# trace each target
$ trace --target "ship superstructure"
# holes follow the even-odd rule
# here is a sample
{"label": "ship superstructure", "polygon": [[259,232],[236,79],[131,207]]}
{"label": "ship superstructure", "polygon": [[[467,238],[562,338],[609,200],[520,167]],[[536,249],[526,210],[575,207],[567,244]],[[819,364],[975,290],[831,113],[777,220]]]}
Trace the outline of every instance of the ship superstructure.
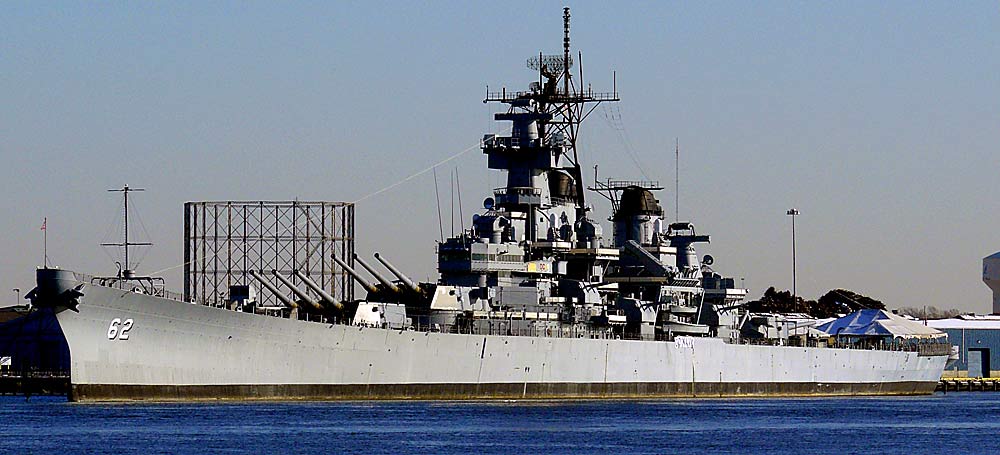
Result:
{"label": "ship superstructure", "polygon": [[505,173],[506,183],[483,201],[483,212],[473,216],[471,228],[438,245],[439,282],[415,285],[390,266],[400,283],[388,285],[413,290],[410,297],[428,296],[427,308],[420,308],[420,298],[408,305],[420,324],[469,333],[579,333],[594,337],[668,340],[677,335],[717,336],[736,341],[736,310],[746,291],[733,287],[733,281],[703,269],[693,246],[710,239],[695,233],[691,222],[668,223],[653,192],[662,190],[656,182],[606,181],[589,188],[612,201],[613,235],[608,239],[586,200],[577,139],[584,121],[598,104],[619,101],[616,86],[611,92],[598,92],[574,79],[569,33],[569,9],[564,10],[563,54],[533,56],[527,60],[527,67],[538,75],[525,91],[488,91],[483,102],[504,104],[505,111],[495,114],[495,121],[509,122],[510,135],[485,134],[480,144],[490,169]]}
{"label": "ship superstructure", "polygon": [[[595,92],[571,71],[568,8],[564,10],[563,53],[532,56],[527,63],[538,75],[525,91],[488,91],[484,101],[506,106],[494,119],[511,125],[509,135],[485,134],[480,145],[490,169],[505,173],[507,184],[486,197],[470,228],[437,244],[437,281],[415,282],[378,252],[373,263],[353,251],[353,206],[347,205],[342,230],[306,219],[305,226],[321,227],[318,248],[306,241],[305,258],[297,257],[297,220],[290,236],[280,231],[278,211],[290,206],[293,221],[304,203],[276,204],[273,229],[261,214],[242,235],[251,245],[233,245],[233,231],[210,233],[203,222],[212,206],[215,220],[233,216],[232,204],[187,204],[185,261],[192,264],[183,300],[163,291],[127,286],[139,281],[130,270],[109,281],[51,268],[39,269],[32,304],[56,311],[71,350],[74,400],[231,398],[272,399],[615,397],[916,394],[933,392],[947,356],[929,348],[884,350],[830,348],[827,340],[804,340],[790,347],[787,336],[749,343],[739,335],[752,318],[741,306],[747,291],[713,270],[714,257],[699,258],[695,246],[711,240],[690,222],[666,219],[656,194],[663,189],[657,182],[604,179],[585,187],[577,140],[582,123],[598,104],[619,101],[617,91]],[[611,201],[609,237],[585,197],[588,190]],[[244,264],[218,273],[221,245]],[[309,258],[330,239],[339,239],[317,268]],[[366,293],[365,299],[351,299],[343,284],[349,275]],[[281,241],[291,239],[291,259],[279,259]],[[253,208],[245,206],[242,217],[251,221]],[[214,246],[213,265],[208,262],[208,244]],[[247,264],[250,256],[261,258],[261,264]]]}

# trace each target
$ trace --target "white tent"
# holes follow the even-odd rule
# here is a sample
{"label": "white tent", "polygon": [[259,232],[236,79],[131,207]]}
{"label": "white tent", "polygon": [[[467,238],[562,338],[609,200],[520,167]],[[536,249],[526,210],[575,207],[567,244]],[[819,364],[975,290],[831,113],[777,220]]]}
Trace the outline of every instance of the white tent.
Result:
{"label": "white tent", "polygon": [[944,332],[925,325],[920,322],[910,320],[883,310],[864,309],[818,326],[817,328],[830,335],[861,336],[891,336],[895,338],[914,339],[935,339],[947,336]]}

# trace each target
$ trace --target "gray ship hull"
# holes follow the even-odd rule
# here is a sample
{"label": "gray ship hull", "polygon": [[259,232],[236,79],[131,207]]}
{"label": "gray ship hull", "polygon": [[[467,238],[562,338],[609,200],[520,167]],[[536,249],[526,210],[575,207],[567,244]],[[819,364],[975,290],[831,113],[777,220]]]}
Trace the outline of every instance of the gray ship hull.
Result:
{"label": "gray ship hull", "polygon": [[[237,399],[242,400],[435,399],[612,398],[928,394],[934,390],[947,356],[921,356],[912,352],[744,345],[735,345],[708,338],[678,338],[675,342],[429,333],[317,323],[250,314],[192,304],[100,286],[86,286],[77,312],[65,310],[56,314],[71,350],[72,401]],[[127,332],[121,322],[131,320]]]}

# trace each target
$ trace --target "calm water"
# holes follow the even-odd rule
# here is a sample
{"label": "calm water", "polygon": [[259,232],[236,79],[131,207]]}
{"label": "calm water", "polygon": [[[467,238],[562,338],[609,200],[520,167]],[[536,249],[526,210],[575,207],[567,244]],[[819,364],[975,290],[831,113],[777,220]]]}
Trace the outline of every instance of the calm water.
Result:
{"label": "calm water", "polygon": [[915,398],[717,400],[690,401],[457,403],[449,402],[163,404],[128,404],[108,405],[74,404],[50,397],[20,398],[0,396],[0,453],[386,453],[466,454],[471,453],[591,453],[595,454],[648,453],[750,454],[781,453],[933,454],[1000,453],[1000,393],[955,393]]}

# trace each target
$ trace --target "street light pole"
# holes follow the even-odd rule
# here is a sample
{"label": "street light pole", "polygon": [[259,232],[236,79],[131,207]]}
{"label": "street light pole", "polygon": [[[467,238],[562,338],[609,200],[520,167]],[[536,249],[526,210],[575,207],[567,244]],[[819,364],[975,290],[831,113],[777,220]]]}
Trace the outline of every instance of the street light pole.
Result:
{"label": "street light pole", "polygon": [[786,215],[790,216],[792,221],[792,235],[793,271],[793,302],[796,302],[797,293],[796,270],[796,249],[795,226],[795,218],[801,213],[796,209],[791,207],[786,213]]}

